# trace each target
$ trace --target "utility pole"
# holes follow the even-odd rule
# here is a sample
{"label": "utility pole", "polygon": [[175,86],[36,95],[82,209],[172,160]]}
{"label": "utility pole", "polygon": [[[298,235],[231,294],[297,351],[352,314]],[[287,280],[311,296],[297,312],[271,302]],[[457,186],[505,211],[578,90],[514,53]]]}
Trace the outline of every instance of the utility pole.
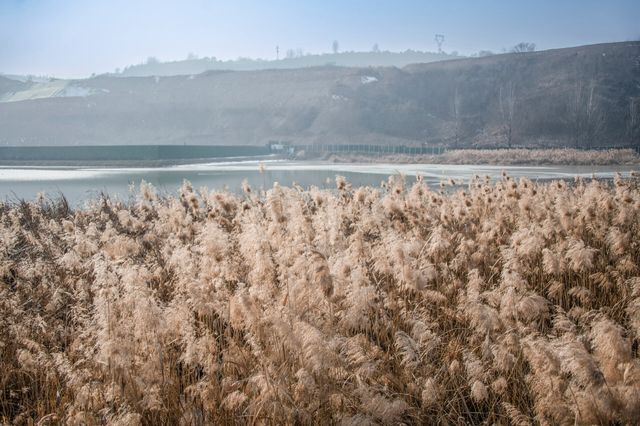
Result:
{"label": "utility pole", "polygon": [[442,53],[442,45],[444,42],[444,38],[446,37],[442,34],[436,34],[435,36],[435,40],[438,46],[438,53]]}

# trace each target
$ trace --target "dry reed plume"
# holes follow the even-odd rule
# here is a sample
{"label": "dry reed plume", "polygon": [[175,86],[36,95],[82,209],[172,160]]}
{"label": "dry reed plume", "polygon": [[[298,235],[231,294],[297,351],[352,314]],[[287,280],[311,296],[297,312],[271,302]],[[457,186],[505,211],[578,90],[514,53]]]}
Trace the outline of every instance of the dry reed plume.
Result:
{"label": "dry reed plume", "polygon": [[495,183],[476,176],[465,190],[435,191],[419,180],[408,189],[401,177],[393,177],[382,188],[354,187],[340,177],[335,190],[276,187],[262,193],[244,185],[245,196],[193,189],[186,181],[176,198],[159,198],[150,185],[142,183],[134,201],[124,204],[104,197],[85,208],[73,211],[61,200],[0,204],[0,422],[19,424],[354,424],[634,424],[640,417],[640,191],[638,178],[537,184],[504,176]]}

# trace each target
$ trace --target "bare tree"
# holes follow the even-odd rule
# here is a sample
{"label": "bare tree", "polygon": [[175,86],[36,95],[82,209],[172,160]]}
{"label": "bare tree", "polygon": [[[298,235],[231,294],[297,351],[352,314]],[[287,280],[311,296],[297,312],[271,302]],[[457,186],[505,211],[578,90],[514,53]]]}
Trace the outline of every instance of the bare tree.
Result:
{"label": "bare tree", "polygon": [[596,81],[592,79],[587,85],[580,82],[576,84],[570,106],[570,118],[574,143],[577,148],[583,145],[588,149],[593,147],[597,139],[601,137],[604,127],[604,114],[600,105],[596,92]]}
{"label": "bare tree", "polygon": [[535,43],[524,42],[520,42],[511,49],[512,52],[517,53],[531,52],[535,51],[536,46]]}
{"label": "bare tree", "polygon": [[629,97],[629,107],[627,121],[627,132],[631,145],[636,147],[640,149],[640,97]]}
{"label": "bare tree", "polygon": [[459,145],[460,138],[462,131],[461,108],[461,99],[457,85],[454,90],[452,102],[452,109],[454,120],[454,148],[457,148]]}
{"label": "bare tree", "polygon": [[502,130],[509,148],[512,146],[513,128],[513,124],[517,99],[514,86],[513,81],[510,81],[499,88],[499,106],[502,124]]}
{"label": "bare tree", "polygon": [[372,52],[375,53],[379,53],[380,51],[380,49],[378,43],[375,43],[372,48]]}
{"label": "bare tree", "polygon": [[337,54],[339,51],[339,42],[336,40],[334,40],[332,44],[332,50],[334,54]]}

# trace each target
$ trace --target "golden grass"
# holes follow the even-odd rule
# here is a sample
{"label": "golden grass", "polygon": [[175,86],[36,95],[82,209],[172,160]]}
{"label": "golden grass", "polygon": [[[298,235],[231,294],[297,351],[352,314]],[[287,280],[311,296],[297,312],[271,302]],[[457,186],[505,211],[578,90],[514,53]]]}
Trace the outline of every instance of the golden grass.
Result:
{"label": "golden grass", "polygon": [[640,192],[638,178],[537,184],[504,176],[497,183],[476,177],[465,190],[433,191],[420,180],[409,189],[398,176],[381,188],[354,188],[340,177],[335,190],[278,187],[256,194],[246,185],[243,197],[224,192],[195,191],[186,182],[177,198],[160,198],[143,182],[134,202],[122,203],[103,198],[84,209],[72,211],[62,202],[44,200],[0,205],[0,422],[23,424],[399,424],[632,424],[640,417],[640,214]]}
{"label": "golden grass", "polygon": [[371,162],[398,163],[449,164],[481,164],[504,165],[631,165],[640,164],[640,155],[632,149],[586,150],[580,150],[568,148],[548,149],[533,149],[515,148],[513,149],[472,149],[450,150],[440,155],[419,155],[395,154],[376,156],[371,156],[356,154],[331,154],[326,157],[327,160],[337,162]]}

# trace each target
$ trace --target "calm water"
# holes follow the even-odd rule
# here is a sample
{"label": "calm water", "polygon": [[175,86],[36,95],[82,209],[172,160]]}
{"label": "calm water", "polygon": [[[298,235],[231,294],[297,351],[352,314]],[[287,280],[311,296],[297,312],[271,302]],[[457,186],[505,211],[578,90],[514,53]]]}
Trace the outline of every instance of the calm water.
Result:
{"label": "calm water", "polygon": [[576,176],[610,178],[617,172],[627,173],[638,167],[624,166],[548,166],[544,167],[445,165],[413,164],[340,164],[324,162],[270,161],[263,162],[267,170],[260,174],[258,161],[241,161],[171,166],[156,168],[97,168],[39,167],[0,167],[0,200],[33,199],[39,191],[51,197],[63,192],[72,204],[77,205],[103,191],[124,200],[129,198],[129,187],[131,183],[139,184],[143,180],[151,183],[163,194],[175,194],[184,179],[189,180],[195,188],[206,187],[211,190],[225,188],[231,191],[240,191],[242,180],[247,179],[254,188],[271,187],[275,181],[287,186],[295,182],[303,186],[334,187],[333,183],[328,184],[327,180],[334,180],[336,175],[342,175],[355,185],[379,185],[391,175],[402,173],[407,176],[407,182],[413,182],[418,174],[423,176],[428,183],[438,185],[441,180],[448,178],[468,180],[474,175],[499,177],[503,170],[513,177],[526,176],[533,180],[561,179],[571,179]]}

